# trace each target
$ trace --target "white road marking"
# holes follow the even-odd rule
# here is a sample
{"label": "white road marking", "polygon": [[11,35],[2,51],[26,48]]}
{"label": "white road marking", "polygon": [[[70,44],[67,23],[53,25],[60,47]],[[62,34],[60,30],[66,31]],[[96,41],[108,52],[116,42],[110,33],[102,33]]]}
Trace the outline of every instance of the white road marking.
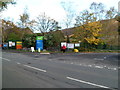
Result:
{"label": "white road marking", "polygon": [[52,59],[47,59],[50,61],[52,61]]}
{"label": "white road marking", "polygon": [[105,60],[107,57],[104,57]]}
{"label": "white road marking", "polygon": [[17,64],[21,64],[22,63],[16,62]]}
{"label": "white road marking", "polygon": [[108,69],[111,69],[109,66]]}
{"label": "white road marking", "polygon": [[85,64],[81,65],[86,67],[89,66]]}
{"label": "white road marking", "polygon": [[81,65],[83,64],[78,64]]}
{"label": "white road marking", "polygon": [[91,85],[103,88],[109,88],[109,87],[101,85],[96,84],[89,82],[77,79],[69,77],[66,78],[72,80],[79,82]]}
{"label": "white road marking", "polygon": [[105,59],[94,58],[94,60],[103,60]]}
{"label": "white road marking", "polygon": [[102,68],[104,67],[98,66],[94,66],[97,68]]}
{"label": "white road marking", "polygon": [[117,70],[117,68],[112,68],[108,67],[108,69],[113,70]]}
{"label": "white road marking", "polygon": [[11,60],[4,58],[0,57],[2,59],[7,61],[11,61]]}
{"label": "white road marking", "polygon": [[106,67],[108,66],[104,66],[102,67]]}
{"label": "white road marking", "polygon": [[39,71],[46,72],[46,70],[41,69],[34,67],[27,65],[25,65],[23,66],[28,67]]}
{"label": "white road marking", "polygon": [[73,62],[70,63],[73,64]]}
{"label": "white road marking", "polygon": [[87,65],[90,67],[92,67],[92,65]]}
{"label": "white road marking", "polygon": [[112,68],[113,70],[117,70],[117,68]]}

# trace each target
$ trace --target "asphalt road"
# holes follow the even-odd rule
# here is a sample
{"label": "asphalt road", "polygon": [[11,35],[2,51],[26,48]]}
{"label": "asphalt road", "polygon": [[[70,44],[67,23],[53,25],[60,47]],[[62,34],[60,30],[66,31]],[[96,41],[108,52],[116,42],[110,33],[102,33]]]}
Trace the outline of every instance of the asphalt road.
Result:
{"label": "asphalt road", "polygon": [[107,88],[113,90],[113,89],[117,90],[118,88],[118,70],[119,68],[117,64],[118,64],[118,54],[116,53],[103,53],[92,53],[86,54],[88,53],[67,54],[55,54],[45,55],[41,55],[38,53],[15,53],[3,52],[2,55],[2,64],[3,82],[2,84],[3,88]]}

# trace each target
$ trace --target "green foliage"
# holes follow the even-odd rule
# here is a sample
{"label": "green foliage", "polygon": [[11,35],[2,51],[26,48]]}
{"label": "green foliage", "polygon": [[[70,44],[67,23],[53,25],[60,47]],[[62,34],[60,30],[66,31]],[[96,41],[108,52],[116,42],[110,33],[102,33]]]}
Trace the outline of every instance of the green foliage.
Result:
{"label": "green foliage", "polygon": [[[14,23],[10,21],[8,21],[2,20],[2,25],[3,23],[2,27],[3,25],[2,30],[2,42],[5,42],[11,39],[13,40],[13,39],[17,40],[15,39],[21,40],[21,32],[20,32],[18,27],[14,25]],[[13,36],[12,37],[12,35],[13,35]]]}
{"label": "green foliage", "polygon": [[11,33],[10,33],[7,40],[21,40],[19,36],[13,32]]}
{"label": "green foliage", "polygon": [[56,31],[50,32],[44,35],[44,44],[45,48],[53,47],[57,47],[58,46],[59,48],[60,42],[64,40],[64,36],[62,32],[58,30],[59,31]]}
{"label": "green foliage", "polygon": [[36,36],[38,35],[34,34],[25,34],[22,40],[23,42],[23,47],[25,47],[30,48],[31,46],[35,47],[36,42],[35,44],[36,40]]}

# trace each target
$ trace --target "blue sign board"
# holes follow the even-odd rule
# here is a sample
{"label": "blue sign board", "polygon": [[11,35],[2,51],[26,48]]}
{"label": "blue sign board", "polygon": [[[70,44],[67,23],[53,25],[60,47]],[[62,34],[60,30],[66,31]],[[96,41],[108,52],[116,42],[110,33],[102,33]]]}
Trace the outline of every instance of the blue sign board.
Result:
{"label": "blue sign board", "polygon": [[8,47],[8,44],[3,44],[3,47]]}
{"label": "blue sign board", "polygon": [[37,36],[36,39],[36,49],[37,51],[40,47],[40,50],[43,50],[43,36]]}

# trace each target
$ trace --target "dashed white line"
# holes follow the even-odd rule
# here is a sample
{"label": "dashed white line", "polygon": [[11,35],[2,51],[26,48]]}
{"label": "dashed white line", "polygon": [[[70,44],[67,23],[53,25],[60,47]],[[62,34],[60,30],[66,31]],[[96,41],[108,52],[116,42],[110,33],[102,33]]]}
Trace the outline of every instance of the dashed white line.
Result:
{"label": "dashed white line", "polygon": [[11,60],[4,58],[0,57],[2,59],[7,61],[11,61]]}
{"label": "dashed white line", "polygon": [[17,64],[21,64],[22,63],[16,62]]}
{"label": "dashed white line", "polygon": [[81,66],[83,64],[78,64]]}
{"label": "dashed white line", "polygon": [[95,58],[93,59],[96,60],[103,60],[105,59]]}
{"label": "dashed white line", "polygon": [[46,70],[41,69],[34,67],[27,65],[25,65],[23,66],[28,67],[39,71],[46,72]]}
{"label": "dashed white line", "polygon": [[73,63],[74,62],[70,63],[73,64]]}
{"label": "dashed white line", "polygon": [[105,60],[107,57],[104,57]]}
{"label": "dashed white line", "polygon": [[92,67],[92,65],[87,65],[90,67]]}
{"label": "dashed white line", "polygon": [[50,61],[52,61],[52,59],[47,59]]}
{"label": "dashed white line", "polygon": [[68,79],[73,80],[78,82],[87,84],[99,87],[104,88],[109,88],[109,87],[101,85],[96,84],[89,82],[77,79],[70,77],[65,77]]}
{"label": "dashed white line", "polygon": [[98,66],[94,66],[97,68],[102,68],[104,67]]}
{"label": "dashed white line", "polygon": [[112,68],[113,70],[117,70],[117,68]]}

